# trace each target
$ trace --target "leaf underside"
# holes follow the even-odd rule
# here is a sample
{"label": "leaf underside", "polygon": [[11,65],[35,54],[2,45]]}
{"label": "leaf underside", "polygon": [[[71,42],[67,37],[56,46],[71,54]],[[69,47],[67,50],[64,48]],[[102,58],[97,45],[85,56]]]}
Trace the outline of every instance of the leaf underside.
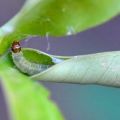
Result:
{"label": "leaf underside", "polygon": [[[47,69],[47,70],[32,76],[30,77],[33,79],[42,81],[57,82],[69,83],[88,84],[95,84],[109,86],[116,87],[120,87],[120,51],[115,51],[113,52],[106,52],[93,54],[87,55],[74,56],[69,57],[62,62]],[[60,56],[59,57],[60,59]],[[62,59],[62,56],[61,57]]]}

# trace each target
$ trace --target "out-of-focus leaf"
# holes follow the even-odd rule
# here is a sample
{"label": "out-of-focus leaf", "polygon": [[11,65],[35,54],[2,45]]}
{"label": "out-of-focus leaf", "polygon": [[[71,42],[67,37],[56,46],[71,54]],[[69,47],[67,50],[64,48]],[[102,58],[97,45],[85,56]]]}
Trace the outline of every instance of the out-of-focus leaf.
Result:
{"label": "out-of-focus leaf", "polygon": [[38,83],[34,81],[33,81],[25,75],[20,73],[15,67],[8,56],[4,56],[0,58],[0,78],[2,78],[1,84],[2,82],[4,92],[6,99],[6,101],[8,105],[10,116],[12,120],[63,120],[63,118],[60,112],[57,108],[55,104],[51,102],[48,97],[49,97],[49,93],[48,92],[43,86]]}
{"label": "out-of-focus leaf", "polygon": [[3,54],[6,50],[11,44],[12,41],[17,40],[21,40],[26,37],[33,35],[33,36],[36,35],[40,36],[44,35],[57,36],[70,35],[84,30],[89,28],[100,24],[108,20],[119,13],[120,11],[120,0],[26,0],[25,4],[19,13],[12,19],[7,23],[1,27],[0,32],[0,54]]}
{"label": "out-of-focus leaf", "polygon": [[57,82],[73,83],[86,84],[92,84],[105,85],[109,86],[120,87],[120,52],[118,51],[114,52],[108,52],[93,54],[90,55],[76,56],[59,64],[55,65],[52,67],[41,73],[32,76],[32,79],[44,81]]}

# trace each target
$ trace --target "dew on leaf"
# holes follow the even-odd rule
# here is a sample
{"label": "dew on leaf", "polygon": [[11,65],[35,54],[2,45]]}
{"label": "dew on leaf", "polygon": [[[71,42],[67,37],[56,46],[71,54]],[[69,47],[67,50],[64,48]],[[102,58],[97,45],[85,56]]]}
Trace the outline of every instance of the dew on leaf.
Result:
{"label": "dew on leaf", "polygon": [[68,36],[71,35],[75,34],[75,31],[73,27],[71,26],[70,25],[67,29],[67,34]]}

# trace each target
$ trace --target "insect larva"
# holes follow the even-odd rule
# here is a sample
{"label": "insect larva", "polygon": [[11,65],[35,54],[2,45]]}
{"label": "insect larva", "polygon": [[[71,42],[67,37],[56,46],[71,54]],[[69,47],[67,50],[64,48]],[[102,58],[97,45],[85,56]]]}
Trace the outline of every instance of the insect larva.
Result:
{"label": "insect larva", "polygon": [[[12,46],[11,50],[12,48],[12,58],[14,63],[18,69],[22,72],[30,75],[34,75],[43,71],[52,66],[52,65],[39,64],[28,61],[24,56],[21,50],[21,47],[19,42],[13,42]],[[53,58],[53,61],[55,64],[63,61],[64,60],[56,59],[58,58]]]}

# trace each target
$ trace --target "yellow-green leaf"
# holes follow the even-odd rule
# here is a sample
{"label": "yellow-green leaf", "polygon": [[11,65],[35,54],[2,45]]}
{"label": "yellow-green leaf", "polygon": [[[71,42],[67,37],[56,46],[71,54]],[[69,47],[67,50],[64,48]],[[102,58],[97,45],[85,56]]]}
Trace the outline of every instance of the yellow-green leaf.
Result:
{"label": "yellow-green leaf", "polygon": [[10,47],[12,41],[17,40],[21,40],[26,37],[31,36],[36,36],[36,35],[40,36],[44,35],[57,36],[70,35],[76,33],[103,23],[119,13],[120,11],[120,0],[26,0],[25,4],[18,14],[14,17],[7,23],[0,28],[0,54],[1,54],[6,51],[7,48]]}
{"label": "yellow-green leaf", "polygon": [[5,93],[6,100],[8,107],[10,118],[13,120],[63,120],[61,113],[56,106],[49,98],[49,93],[43,86],[27,77],[26,75],[22,74],[16,69],[14,65],[11,61],[9,57],[5,56],[4,56],[0,58],[0,74],[1,82],[3,87],[4,95]]}

